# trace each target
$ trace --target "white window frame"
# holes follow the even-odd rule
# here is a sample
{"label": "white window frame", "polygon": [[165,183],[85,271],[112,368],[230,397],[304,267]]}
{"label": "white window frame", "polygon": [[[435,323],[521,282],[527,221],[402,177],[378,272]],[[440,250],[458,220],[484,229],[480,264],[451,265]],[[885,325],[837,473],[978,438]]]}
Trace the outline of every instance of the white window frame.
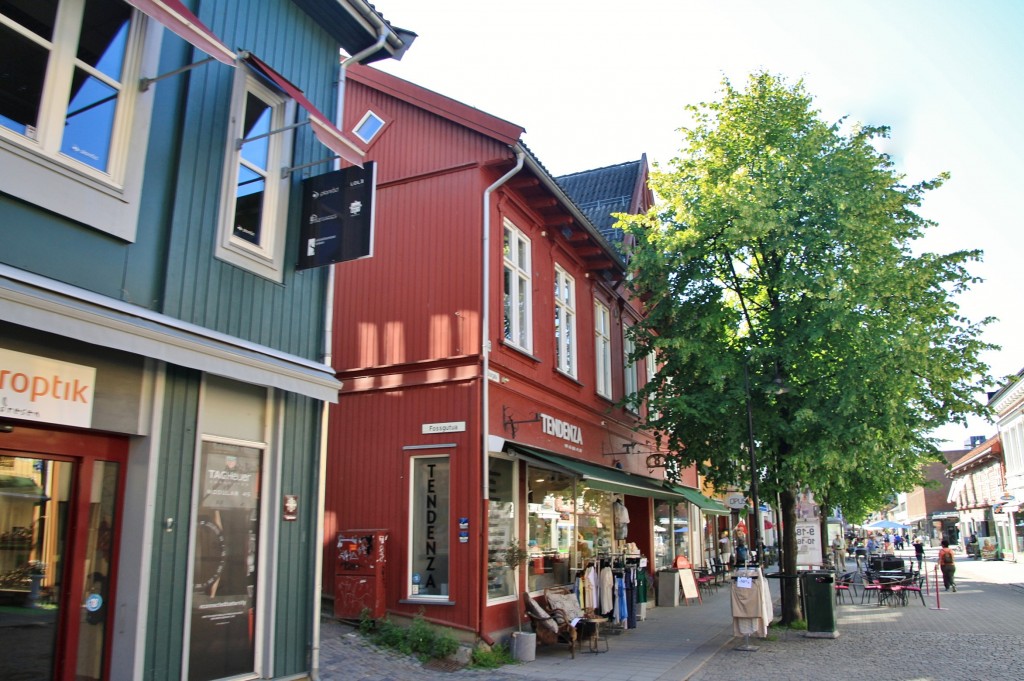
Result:
{"label": "white window frame", "polygon": [[[653,380],[657,373],[656,354],[654,351],[648,353],[646,360],[646,384],[650,384]],[[649,403],[647,403],[648,419],[655,419],[660,418],[660,413],[650,408]]]}
{"label": "white window frame", "polygon": [[[283,281],[287,228],[287,213],[290,177],[281,171],[292,156],[293,129],[281,130],[295,119],[296,104],[291,98],[270,87],[247,68],[238,67],[233,92],[221,195],[217,242],[215,254],[217,258],[258,275],[279,283]],[[250,93],[272,107],[271,130],[278,131],[264,138],[268,148],[267,166],[263,173],[266,182],[263,200],[263,209],[259,243],[255,244],[236,237],[233,230],[239,165],[244,162],[238,143],[244,136],[245,108]],[[256,173],[259,169],[246,165]]]}
{"label": "white window frame", "polygon": [[[505,342],[527,353],[533,353],[532,310],[532,242],[516,225],[506,218],[503,224],[503,271],[502,288],[503,310],[503,335]],[[510,279],[515,283],[507,293],[504,289],[505,279]]]}
{"label": "white window frame", "polygon": [[63,126],[65,106],[60,104],[66,96],[66,88],[57,86],[67,83],[74,66],[76,38],[66,39],[69,34],[77,36],[86,0],[61,0],[47,77],[56,81],[58,71],[66,72],[59,82],[45,83],[38,138],[34,139],[0,126],[0,191],[128,242],[134,242],[137,234],[140,201],[151,119],[154,91],[140,92],[137,86],[142,74],[153,73],[158,70],[162,27],[136,11],[129,32],[117,112],[110,147],[108,171],[104,172],[75,160],[60,152],[60,136],[51,133],[55,125]]}
{"label": "white window frame", "polygon": [[[555,265],[554,307],[555,311],[555,350],[556,366],[559,371],[575,379],[578,374],[576,318],[576,292],[575,279],[561,266]],[[559,330],[565,332],[559,337]]]}
{"label": "white window frame", "polygon": [[[512,537],[495,537],[489,530],[488,539],[488,549],[502,551],[517,534],[519,504],[513,500],[510,510],[512,522]],[[511,492],[514,500],[519,499],[519,468],[517,459],[503,452],[489,452],[490,459],[500,459],[512,462],[511,471],[512,471]],[[505,596],[491,597],[488,593],[487,600],[488,606],[517,601],[518,587],[520,575],[519,567],[516,567],[510,571],[516,587],[513,593]],[[489,504],[488,513],[488,527],[491,528],[490,521],[491,515],[496,512],[492,500]],[[488,554],[488,570],[491,564],[490,554]]]}
{"label": "white window frame", "polygon": [[612,395],[611,366],[611,316],[610,309],[599,300],[595,300],[594,308],[595,344],[595,358],[596,368],[595,388],[597,393],[606,398],[611,399]]}
{"label": "white window frame", "polygon": [[[623,388],[624,397],[628,398],[636,393],[639,387],[637,366],[635,362],[631,361],[630,356],[635,349],[635,345],[632,339],[628,336],[630,326],[623,324],[623,375],[624,379]],[[626,403],[626,408],[633,413],[638,413],[638,406],[632,399]]]}
{"label": "white window frame", "polygon": [[[352,134],[356,136],[363,144],[369,146],[374,139],[379,135],[387,125],[387,120],[372,110],[367,111],[359,121],[352,129]],[[366,137],[361,130],[368,120],[374,120],[378,122],[378,127]]]}
{"label": "white window frame", "polygon": [[[407,519],[407,542],[405,598],[410,601],[441,603],[450,602],[452,581],[453,531],[459,531],[451,526],[452,487],[453,453],[449,445],[432,451],[408,457],[408,489],[409,511]],[[417,513],[422,510],[413,508],[416,497],[416,481],[415,468],[417,464],[429,459],[444,460],[448,467],[448,488],[445,492],[447,496],[445,501],[447,533],[445,552],[448,562],[448,570],[444,577],[448,579],[448,593],[434,594],[413,593],[414,582],[413,577],[415,569],[414,558],[417,547],[415,543],[417,539],[421,539],[416,532]],[[438,537],[433,537],[438,543],[443,540]]]}

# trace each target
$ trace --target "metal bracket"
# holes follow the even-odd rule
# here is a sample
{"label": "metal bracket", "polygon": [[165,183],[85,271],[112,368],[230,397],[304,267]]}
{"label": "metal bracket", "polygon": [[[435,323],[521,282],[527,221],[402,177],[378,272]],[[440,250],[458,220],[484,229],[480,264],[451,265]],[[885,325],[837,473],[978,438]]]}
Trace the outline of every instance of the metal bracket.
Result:
{"label": "metal bracket", "polygon": [[508,410],[507,406],[502,405],[503,425],[506,429],[510,429],[513,440],[516,436],[517,428],[519,424],[538,422],[541,420],[540,413],[534,412],[534,419],[518,420],[514,420]]}

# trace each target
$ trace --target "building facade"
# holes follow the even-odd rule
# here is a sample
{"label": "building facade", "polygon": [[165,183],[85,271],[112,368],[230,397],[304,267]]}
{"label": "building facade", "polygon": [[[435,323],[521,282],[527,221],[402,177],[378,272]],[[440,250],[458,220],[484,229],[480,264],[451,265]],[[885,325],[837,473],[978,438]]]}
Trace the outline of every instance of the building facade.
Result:
{"label": "building facade", "polygon": [[[374,69],[352,68],[346,84],[347,126],[372,117],[383,121],[379,138],[369,141],[368,154],[378,166],[374,256],[335,267],[333,362],[344,385],[330,419],[325,534],[325,589],[341,616],[358,617],[365,608],[394,617],[422,616],[473,637],[493,641],[514,629],[523,616],[521,593],[572,583],[584,566],[603,559],[613,564],[635,558],[649,574],[679,554],[701,556],[702,504],[709,513],[727,511],[698,493],[694,471],[682,472],[682,485],[669,489],[653,436],[638,429],[645,405],[623,401],[656,367],[651,358],[632,358],[628,327],[640,320],[641,309],[625,295],[626,261],[613,230],[600,231],[576,199],[594,188],[594,204],[641,212],[652,205],[645,160],[556,181],[522,142],[522,128]],[[372,542],[385,542],[370,594],[350,558],[353,545],[370,551]],[[506,563],[506,549],[515,543],[529,551],[529,561],[517,570]]]}
{"label": "building facade", "polygon": [[999,559],[1009,539],[1009,525],[1005,514],[996,515],[996,511],[1003,503],[1001,499],[1005,492],[1005,477],[1001,437],[997,435],[980,444],[954,463],[948,474],[952,480],[948,498],[956,504],[958,515],[958,537],[948,537],[952,543],[964,542],[975,555],[987,559]]}
{"label": "building facade", "polygon": [[994,510],[994,517],[1004,521],[1007,529],[1007,535],[1003,544],[1003,554],[1005,559],[1020,561],[1024,555],[1024,515],[1021,511],[1021,503],[1024,498],[1024,381],[1020,380],[1024,375],[1023,370],[1016,375],[1016,380],[1010,382],[991,397],[989,404],[996,413],[997,425],[1003,447],[1005,471],[1005,487]]}
{"label": "building facade", "polygon": [[325,360],[327,270],[296,270],[302,178],[332,168],[326,157],[362,158],[358,145],[330,124],[338,99],[339,47],[365,61],[399,56],[412,36],[391,27],[367,2],[151,0],[61,0],[53,2],[8,2],[0,6],[0,407],[0,638],[3,678],[66,679],[298,678],[314,672],[317,651],[320,467],[326,403],[336,401],[339,384]]}

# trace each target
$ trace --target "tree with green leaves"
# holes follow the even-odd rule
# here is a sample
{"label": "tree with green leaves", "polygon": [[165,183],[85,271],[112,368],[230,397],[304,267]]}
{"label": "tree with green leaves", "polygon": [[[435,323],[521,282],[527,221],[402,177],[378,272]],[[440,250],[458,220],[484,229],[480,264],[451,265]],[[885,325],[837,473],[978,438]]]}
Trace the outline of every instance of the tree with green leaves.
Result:
{"label": "tree with green leaves", "polygon": [[[742,91],[725,79],[721,100],[689,107],[694,125],[683,129],[685,148],[664,170],[656,167],[651,183],[661,202],[645,216],[620,216],[622,227],[634,236],[632,291],[646,302],[647,319],[633,327],[636,360],[654,351],[660,368],[634,399],[649,402],[649,424],[672,454],[668,470],[693,465],[718,489],[749,487],[756,474],[762,500],[780,501],[783,523],[783,571],[796,574],[795,500],[802,489],[856,517],[921,481],[921,464],[938,456],[930,431],[986,410],[976,397],[989,370],[979,356],[990,347],[981,338],[989,319],[973,322],[961,315],[954,298],[978,281],[967,270],[980,251],[914,254],[912,247],[935,224],[917,213],[925,193],[942,185],[947,176],[909,185],[875,144],[890,133],[886,127],[824,122],[801,82],[791,85],[777,75],[757,72]],[[800,618],[794,589],[783,590],[783,623]],[[749,402],[756,462],[752,472],[747,418]]]}

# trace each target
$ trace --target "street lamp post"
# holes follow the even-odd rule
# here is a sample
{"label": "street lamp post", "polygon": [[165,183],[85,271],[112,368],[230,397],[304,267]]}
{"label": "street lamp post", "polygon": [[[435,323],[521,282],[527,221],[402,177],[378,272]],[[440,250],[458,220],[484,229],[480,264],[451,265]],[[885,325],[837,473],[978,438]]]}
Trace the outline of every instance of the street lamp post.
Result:
{"label": "street lamp post", "polygon": [[[749,376],[749,367],[746,361],[744,367],[745,391],[749,439],[748,448],[750,459],[751,487],[751,495],[754,510],[750,545],[748,551],[756,550],[760,553],[760,536],[761,532],[760,515],[760,506],[758,490],[758,480],[753,423],[751,395]],[[762,558],[758,552],[758,561]]]}

